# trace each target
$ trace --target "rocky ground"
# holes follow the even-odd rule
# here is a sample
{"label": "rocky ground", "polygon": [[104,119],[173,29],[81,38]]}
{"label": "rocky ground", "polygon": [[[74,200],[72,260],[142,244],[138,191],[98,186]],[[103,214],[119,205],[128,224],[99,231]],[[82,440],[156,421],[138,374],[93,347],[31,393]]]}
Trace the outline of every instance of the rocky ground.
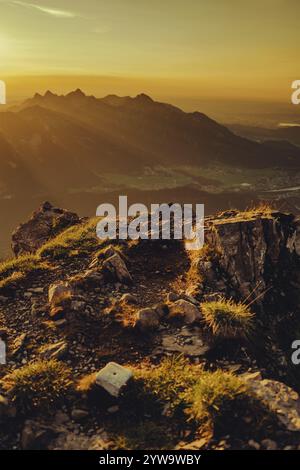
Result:
{"label": "rocky ground", "polygon": [[[101,242],[96,238],[95,222],[45,204],[14,232],[12,245],[16,257],[0,264],[0,337],[7,345],[7,365],[0,365],[0,449],[50,448],[55,449],[173,448],[182,449],[300,449],[300,402],[297,392],[300,386],[299,370],[291,362],[291,345],[299,330],[299,298],[300,222],[294,215],[275,212],[266,207],[247,212],[228,211],[206,220],[206,246],[197,252],[188,252],[181,241],[159,241]],[[69,374],[66,390],[58,392],[48,384],[38,388],[42,375],[40,360],[44,366],[65,367]],[[218,302],[226,302],[234,312],[246,311],[240,323],[215,325],[207,314]],[[219,378],[213,389],[217,405],[209,408],[203,385]],[[230,376],[240,380],[234,387],[243,387],[243,392],[231,393],[231,385],[218,393],[218,387]],[[40,402],[47,393],[50,386],[50,407]],[[123,367],[115,370],[112,362]]]}

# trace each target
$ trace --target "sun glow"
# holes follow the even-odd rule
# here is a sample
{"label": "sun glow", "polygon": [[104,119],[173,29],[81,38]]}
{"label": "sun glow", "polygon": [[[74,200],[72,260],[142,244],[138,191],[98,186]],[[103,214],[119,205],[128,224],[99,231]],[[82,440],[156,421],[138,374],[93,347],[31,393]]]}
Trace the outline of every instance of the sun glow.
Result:
{"label": "sun glow", "polygon": [[9,38],[3,35],[0,35],[0,61],[4,58],[10,57],[14,50],[13,41]]}

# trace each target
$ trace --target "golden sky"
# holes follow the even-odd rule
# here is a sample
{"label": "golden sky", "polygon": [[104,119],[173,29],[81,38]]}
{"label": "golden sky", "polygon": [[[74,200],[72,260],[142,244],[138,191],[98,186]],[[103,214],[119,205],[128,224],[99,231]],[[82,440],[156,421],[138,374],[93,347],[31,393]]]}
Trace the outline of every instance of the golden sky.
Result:
{"label": "golden sky", "polygon": [[169,96],[193,98],[248,99],[283,101],[290,99],[290,86],[292,81],[300,78],[299,56],[300,50],[300,0],[60,0],[0,0],[0,79],[7,79],[8,93],[15,97],[50,88],[59,93],[78,86],[89,92],[102,95],[107,93],[132,94],[145,91],[160,99]]}

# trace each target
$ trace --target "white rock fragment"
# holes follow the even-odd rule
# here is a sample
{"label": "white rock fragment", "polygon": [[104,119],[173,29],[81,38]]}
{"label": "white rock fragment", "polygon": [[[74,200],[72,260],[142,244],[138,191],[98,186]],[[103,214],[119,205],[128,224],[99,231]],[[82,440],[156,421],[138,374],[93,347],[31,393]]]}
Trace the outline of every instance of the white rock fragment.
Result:
{"label": "white rock fragment", "polygon": [[105,390],[112,396],[117,398],[120,394],[121,390],[126,386],[129,381],[133,376],[133,373],[128,369],[114,362],[109,362],[104,368],[99,371],[96,377],[96,384],[101,387]]}

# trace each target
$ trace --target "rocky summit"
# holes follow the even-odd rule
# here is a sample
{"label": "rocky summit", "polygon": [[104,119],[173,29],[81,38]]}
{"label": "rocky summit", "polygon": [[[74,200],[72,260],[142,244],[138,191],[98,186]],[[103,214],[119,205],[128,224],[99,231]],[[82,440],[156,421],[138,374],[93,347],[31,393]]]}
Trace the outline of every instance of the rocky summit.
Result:
{"label": "rocky summit", "polygon": [[0,338],[6,349],[6,362],[0,365],[0,449],[230,449],[300,449],[300,367],[292,362],[293,344],[300,329],[299,309],[300,265],[300,219],[292,214],[279,212],[263,206],[244,212],[227,211],[205,219],[205,246],[197,251],[187,251],[181,240],[99,240],[96,235],[97,219],[81,219],[75,214],[46,203],[15,230],[12,237],[13,257],[0,263]]}

